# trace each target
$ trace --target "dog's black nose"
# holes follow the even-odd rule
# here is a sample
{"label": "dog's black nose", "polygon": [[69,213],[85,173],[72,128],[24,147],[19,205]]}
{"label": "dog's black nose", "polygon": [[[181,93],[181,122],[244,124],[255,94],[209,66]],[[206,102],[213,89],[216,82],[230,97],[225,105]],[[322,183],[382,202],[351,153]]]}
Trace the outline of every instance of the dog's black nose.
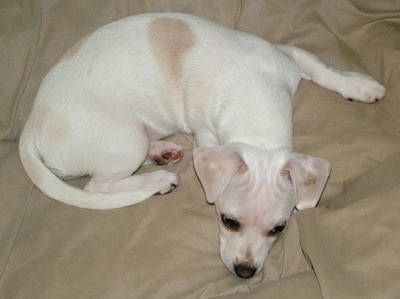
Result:
{"label": "dog's black nose", "polygon": [[257,269],[247,264],[238,264],[234,266],[234,269],[237,275],[242,278],[248,278],[252,277],[255,273]]}

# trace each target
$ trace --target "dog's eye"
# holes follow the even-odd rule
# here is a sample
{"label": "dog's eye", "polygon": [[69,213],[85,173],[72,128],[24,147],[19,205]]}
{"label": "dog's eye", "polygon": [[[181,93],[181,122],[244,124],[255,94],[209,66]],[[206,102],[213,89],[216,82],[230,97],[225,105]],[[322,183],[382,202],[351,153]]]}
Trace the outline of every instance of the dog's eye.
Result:
{"label": "dog's eye", "polygon": [[276,236],[283,232],[283,230],[284,230],[286,226],[286,222],[279,224],[272,229],[269,233],[270,236]]}
{"label": "dog's eye", "polygon": [[240,223],[234,219],[228,218],[224,215],[221,215],[221,219],[224,225],[229,229],[237,231],[239,229],[240,225]]}

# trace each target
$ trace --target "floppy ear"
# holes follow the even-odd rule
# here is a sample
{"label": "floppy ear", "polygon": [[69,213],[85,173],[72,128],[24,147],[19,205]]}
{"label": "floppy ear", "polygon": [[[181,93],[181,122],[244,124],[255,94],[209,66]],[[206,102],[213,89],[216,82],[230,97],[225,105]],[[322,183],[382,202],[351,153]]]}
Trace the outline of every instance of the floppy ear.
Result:
{"label": "floppy ear", "polygon": [[237,148],[225,145],[224,146],[208,147],[195,148],[193,152],[194,168],[205,192],[207,202],[214,204],[224,191],[235,174],[244,174],[247,170],[247,166],[243,161]]}
{"label": "floppy ear", "polygon": [[320,158],[293,153],[289,157],[280,174],[286,181],[288,183],[292,184],[294,192],[296,204],[296,208],[300,210],[312,207],[315,207],[318,202],[323,191],[330,173],[331,168],[329,162]]}

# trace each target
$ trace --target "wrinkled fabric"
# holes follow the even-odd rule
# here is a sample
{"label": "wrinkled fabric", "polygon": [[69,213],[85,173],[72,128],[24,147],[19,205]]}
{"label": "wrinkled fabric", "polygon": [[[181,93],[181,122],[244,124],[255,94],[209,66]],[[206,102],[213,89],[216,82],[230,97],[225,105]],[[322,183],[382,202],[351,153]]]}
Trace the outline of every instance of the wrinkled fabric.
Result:
{"label": "wrinkled fabric", "polygon": [[[0,190],[0,298],[398,298],[400,293],[400,216],[400,107],[398,103],[400,95],[400,7],[398,1],[384,0],[290,0],[206,1],[184,0],[91,0],[85,1],[71,0],[25,1],[9,0],[0,4]],[[370,105],[343,100],[339,95],[308,82],[302,82],[295,97],[294,124],[295,148],[300,152],[325,158],[331,162],[333,170],[318,207],[298,212],[292,218],[288,227],[272,248],[262,273],[248,280],[238,278],[227,270],[219,258],[218,223],[213,206],[207,204],[192,165],[192,137],[178,134],[169,138],[185,147],[185,156],[179,164],[163,167],[179,174],[182,178],[179,187],[170,194],[153,197],[136,206],[110,211],[90,211],[67,206],[50,199],[33,186],[23,169],[18,156],[18,139],[31,107],[41,80],[67,49],[88,33],[114,20],[140,12],[184,12],[204,17],[229,27],[252,33],[276,43],[287,43],[302,47],[320,56],[324,61],[342,69],[358,71],[371,75],[386,85],[389,95],[380,102]],[[87,178],[71,181],[75,186],[83,186]],[[139,171],[158,170],[161,166],[145,166]]]}

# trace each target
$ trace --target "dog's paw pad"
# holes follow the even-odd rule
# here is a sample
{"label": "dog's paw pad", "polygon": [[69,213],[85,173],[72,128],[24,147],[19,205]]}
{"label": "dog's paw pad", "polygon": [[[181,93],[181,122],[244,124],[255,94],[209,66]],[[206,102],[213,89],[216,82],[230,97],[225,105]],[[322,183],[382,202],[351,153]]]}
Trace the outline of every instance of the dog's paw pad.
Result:
{"label": "dog's paw pad", "polygon": [[184,151],[182,147],[171,142],[163,141],[158,141],[156,142],[152,142],[150,146],[149,155],[149,159],[158,165],[172,164],[180,161],[183,155]]}

